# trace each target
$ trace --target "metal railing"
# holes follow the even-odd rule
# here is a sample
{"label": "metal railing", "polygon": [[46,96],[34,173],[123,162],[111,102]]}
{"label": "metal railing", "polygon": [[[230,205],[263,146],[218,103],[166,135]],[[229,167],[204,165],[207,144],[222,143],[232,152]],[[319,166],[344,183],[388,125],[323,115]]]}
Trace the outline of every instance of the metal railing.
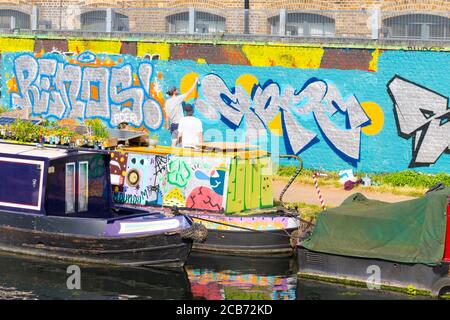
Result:
{"label": "metal railing", "polygon": [[43,32],[70,32],[173,35],[181,34],[208,36],[249,35],[253,37],[314,38],[380,39],[434,41],[450,41],[450,12],[384,11],[378,10],[322,10],[262,10],[183,8],[117,8],[68,6],[59,7],[56,3],[54,7],[38,7],[34,6],[0,7],[0,28],[4,32],[12,30]]}

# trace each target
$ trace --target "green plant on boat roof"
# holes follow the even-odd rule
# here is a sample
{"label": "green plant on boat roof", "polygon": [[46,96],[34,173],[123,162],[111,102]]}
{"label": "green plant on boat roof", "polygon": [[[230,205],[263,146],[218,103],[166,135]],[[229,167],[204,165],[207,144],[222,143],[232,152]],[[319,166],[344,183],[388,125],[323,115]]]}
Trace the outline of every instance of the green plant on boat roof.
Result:
{"label": "green plant on boat roof", "polygon": [[4,106],[0,106],[0,114],[6,112],[10,110],[8,108]]}
{"label": "green plant on boat roof", "polygon": [[40,134],[40,130],[38,126],[35,126],[32,122],[19,119],[17,119],[11,124],[10,129],[14,134],[15,140],[19,141],[20,142],[27,142],[32,141],[37,138],[38,138]]}
{"label": "green plant on boat roof", "polygon": [[58,123],[47,118],[40,118],[42,119],[41,124],[41,126],[49,129],[53,129],[59,127]]}
{"label": "green plant on boat roof", "polygon": [[99,119],[89,119],[84,121],[84,123],[88,131],[88,135],[90,136],[94,136],[101,139],[106,139],[109,137],[109,133],[107,128],[105,124]]}

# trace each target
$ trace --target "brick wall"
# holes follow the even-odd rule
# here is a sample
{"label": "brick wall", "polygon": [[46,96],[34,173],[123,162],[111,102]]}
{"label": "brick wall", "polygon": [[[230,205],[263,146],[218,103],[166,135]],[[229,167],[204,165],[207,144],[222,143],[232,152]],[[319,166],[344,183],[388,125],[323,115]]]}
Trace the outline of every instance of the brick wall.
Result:
{"label": "brick wall", "polygon": [[[226,18],[225,32],[235,34],[242,33],[244,28],[243,19],[243,13],[232,9],[244,9],[244,0],[162,0],[156,1],[134,0],[120,0],[116,1],[98,0],[0,0],[0,6],[19,6],[23,8],[32,4],[40,7],[40,19],[51,22],[53,28],[58,29],[61,23],[63,29],[80,28],[80,14],[92,8],[99,8],[114,7],[123,9],[120,13],[128,17],[130,30],[134,32],[163,32],[167,31],[166,17],[176,12],[175,9],[184,9],[190,7],[195,7],[199,10],[210,11]],[[321,14],[335,19],[336,34],[344,36],[367,36],[371,33],[370,28],[371,10],[377,8],[384,11],[383,18],[398,15],[398,11],[432,11],[439,15],[450,11],[450,0],[348,0],[344,1],[334,0],[330,1],[324,0],[251,0],[250,27],[250,33],[257,34],[267,34],[270,29],[268,18],[278,15],[280,9],[295,10],[322,10]],[[147,10],[139,10],[139,8],[147,8]],[[160,8],[154,11],[150,8]]]}

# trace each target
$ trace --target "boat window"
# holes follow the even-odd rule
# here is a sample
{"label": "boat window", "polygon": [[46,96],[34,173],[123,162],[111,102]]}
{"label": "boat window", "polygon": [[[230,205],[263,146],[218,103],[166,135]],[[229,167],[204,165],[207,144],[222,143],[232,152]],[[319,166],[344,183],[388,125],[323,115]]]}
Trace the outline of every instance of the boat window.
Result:
{"label": "boat window", "polygon": [[68,213],[74,213],[75,211],[75,163],[68,163],[66,164],[65,175],[65,212]]}
{"label": "boat window", "polygon": [[84,161],[79,163],[79,187],[78,200],[79,212],[86,211],[88,210],[88,198],[89,194],[88,191],[88,174],[89,166],[87,161]]}

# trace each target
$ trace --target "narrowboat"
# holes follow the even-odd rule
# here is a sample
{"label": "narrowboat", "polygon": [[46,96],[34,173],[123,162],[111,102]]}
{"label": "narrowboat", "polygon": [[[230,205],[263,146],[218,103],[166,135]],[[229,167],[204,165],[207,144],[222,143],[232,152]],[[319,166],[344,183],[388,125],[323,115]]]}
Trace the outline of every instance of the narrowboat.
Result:
{"label": "narrowboat", "polygon": [[133,266],[157,266],[178,267],[184,265],[192,246],[191,229],[195,227],[191,219],[181,215],[177,216],[142,208],[138,209],[125,206],[115,206],[112,200],[110,174],[110,157],[108,153],[84,151],[75,149],[45,148],[39,145],[19,145],[0,142],[0,172],[3,182],[0,186],[0,250],[29,255],[91,263]]}
{"label": "narrowboat", "polygon": [[298,271],[300,277],[366,287],[370,289],[383,289],[415,294],[438,296],[447,292],[450,286],[450,187],[429,192],[421,198],[395,203],[387,203],[368,199],[361,194],[355,194],[346,199],[341,206],[324,211],[318,215],[317,222],[311,233],[300,242],[297,248]]}
{"label": "narrowboat", "polygon": [[250,256],[260,257],[268,256],[292,256],[294,252],[293,238],[300,225],[298,213],[281,208],[274,207],[272,188],[272,163],[270,154],[258,149],[235,147],[228,149],[221,147],[206,149],[188,149],[160,146],[154,147],[130,147],[111,151],[111,179],[113,187],[113,198],[116,203],[144,207],[157,208],[163,212],[176,212],[190,217],[207,228],[208,235],[204,241],[194,243],[193,251],[227,255]]}

